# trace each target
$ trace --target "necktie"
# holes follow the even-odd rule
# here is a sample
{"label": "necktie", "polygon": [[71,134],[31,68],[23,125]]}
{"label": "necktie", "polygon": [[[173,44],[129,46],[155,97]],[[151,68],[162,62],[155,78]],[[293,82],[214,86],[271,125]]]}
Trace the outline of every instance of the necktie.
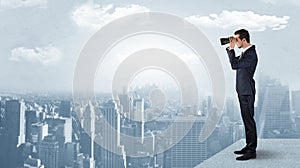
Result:
{"label": "necktie", "polygon": [[245,52],[242,52],[239,58],[239,61],[241,59],[244,53]]}

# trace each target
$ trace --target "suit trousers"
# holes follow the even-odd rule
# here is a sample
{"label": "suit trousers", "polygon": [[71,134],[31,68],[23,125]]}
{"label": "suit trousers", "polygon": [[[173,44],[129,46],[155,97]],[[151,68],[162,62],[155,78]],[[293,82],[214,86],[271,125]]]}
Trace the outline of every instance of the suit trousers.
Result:
{"label": "suit trousers", "polygon": [[247,150],[254,152],[256,151],[257,143],[257,133],[256,124],[254,118],[254,107],[255,95],[242,95],[238,94],[239,101],[240,105],[241,114],[245,129],[246,138],[246,142],[247,146],[246,145]]}

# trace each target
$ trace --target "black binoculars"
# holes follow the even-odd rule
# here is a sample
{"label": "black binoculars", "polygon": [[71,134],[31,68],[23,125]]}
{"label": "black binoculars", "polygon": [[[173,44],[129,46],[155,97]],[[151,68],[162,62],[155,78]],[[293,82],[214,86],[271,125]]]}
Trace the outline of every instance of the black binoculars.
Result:
{"label": "black binoculars", "polygon": [[220,38],[221,45],[224,45],[230,43],[230,42],[229,38]]}

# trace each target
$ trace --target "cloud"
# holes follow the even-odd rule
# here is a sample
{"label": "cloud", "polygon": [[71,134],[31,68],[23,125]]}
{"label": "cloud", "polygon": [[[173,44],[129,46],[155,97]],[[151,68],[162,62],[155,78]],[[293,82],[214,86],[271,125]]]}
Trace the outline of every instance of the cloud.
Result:
{"label": "cloud", "polygon": [[277,4],[276,0],[260,0],[263,2],[267,4],[277,5],[275,4]]}
{"label": "cloud", "polygon": [[228,11],[224,10],[219,14],[211,14],[208,16],[203,16],[195,15],[187,17],[185,19],[198,26],[217,28],[228,29],[246,28],[252,31],[263,31],[267,29],[267,28],[271,28],[273,30],[279,30],[284,29],[287,25],[290,18],[289,16],[277,17],[278,16],[254,14],[256,13],[249,11],[244,12],[240,11]]}
{"label": "cloud", "polygon": [[150,10],[146,7],[138,5],[133,4],[125,6],[126,7],[114,7],[112,4],[104,6],[99,5],[97,4],[89,3],[81,6],[75,9],[72,13],[72,18],[76,24],[80,26],[96,28],[97,29],[101,27],[111,21],[118,18],[128,15],[141,12],[149,12]]}
{"label": "cloud", "polygon": [[286,0],[284,1],[280,0],[260,0],[264,3],[274,5],[300,5],[300,1],[298,0]]}
{"label": "cloud", "polygon": [[53,47],[45,47],[41,48],[37,47],[33,49],[32,48],[18,47],[19,48],[15,48],[11,51],[11,55],[10,59],[11,61],[20,62],[25,61],[27,62],[40,63],[44,65],[52,65],[60,61],[62,55],[61,51]]}
{"label": "cloud", "polygon": [[24,7],[46,7],[47,5],[47,0],[0,0],[0,8],[7,9],[12,9]]}

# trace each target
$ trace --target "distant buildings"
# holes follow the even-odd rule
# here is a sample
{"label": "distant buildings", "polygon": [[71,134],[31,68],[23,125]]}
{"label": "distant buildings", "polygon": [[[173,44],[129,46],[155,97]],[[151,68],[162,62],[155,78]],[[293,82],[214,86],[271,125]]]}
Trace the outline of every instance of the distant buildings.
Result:
{"label": "distant buildings", "polygon": [[[158,118],[148,121],[147,117],[150,109],[149,97],[142,97],[136,93],[132,94],[121,94],[116,101],[106,98],[85,104],[81,102],[72,102],[72,108],[70,101],[51,100],[40,103],[32,101],[25,104],[24,101],[5,99],[0,98],[0,167],[50,168],[71,167],[77,168],[132,167],[148,167],[159,168],[194,167],[209,157],[236,141],[244,137],[244,131],[237,102],[234,98],[226,98],[221,120],[210,137],[205,142],[199,143],[199,135],[205,123],[205,118],[211,110],[213,97],[203,97],[198,110],[191,106],[181,107],[175,100],[167,103],[162,113],[151,113]],[[255,111],[255,117],[260,138],[294,138],[300,135],[300,91],[290,91],[288,86],[283,85],[277,80],[266,76],[259,80]],[[174,121],[174,117],[187,114],[195,116],[196,120],[189,128],[190,121],[176,120],[176,125],[172,125]],[[170,141],[159,136],[164,131],[171,127],[174,126],[168,134]],[[133,142],[124,140],[128,135],[139,139]],[[157,155],[154,151],[159,151],[170,144],[174,145]],[[72,109],[81,109],[78,115],[71,115]],[[134,157],[128,154],[133,151],[141,157]],[[165,144],[156,143],[163,140]],[[150,142],[149,137],[154,138]],[[179,142],[173,144],[175,140]]]}
{"label": "distant buildings", "polygon": [[258,127],[258,136],[261,138],[280,138],[287,137],[289,133],[292,129],[292,121],[290,104],[291,104],[290,96],[289,91],[289,86],[284,86],[278,81],[266,76],[261,79],[259,84],[258,101],[258,110],[256,114],[257,123]]}

